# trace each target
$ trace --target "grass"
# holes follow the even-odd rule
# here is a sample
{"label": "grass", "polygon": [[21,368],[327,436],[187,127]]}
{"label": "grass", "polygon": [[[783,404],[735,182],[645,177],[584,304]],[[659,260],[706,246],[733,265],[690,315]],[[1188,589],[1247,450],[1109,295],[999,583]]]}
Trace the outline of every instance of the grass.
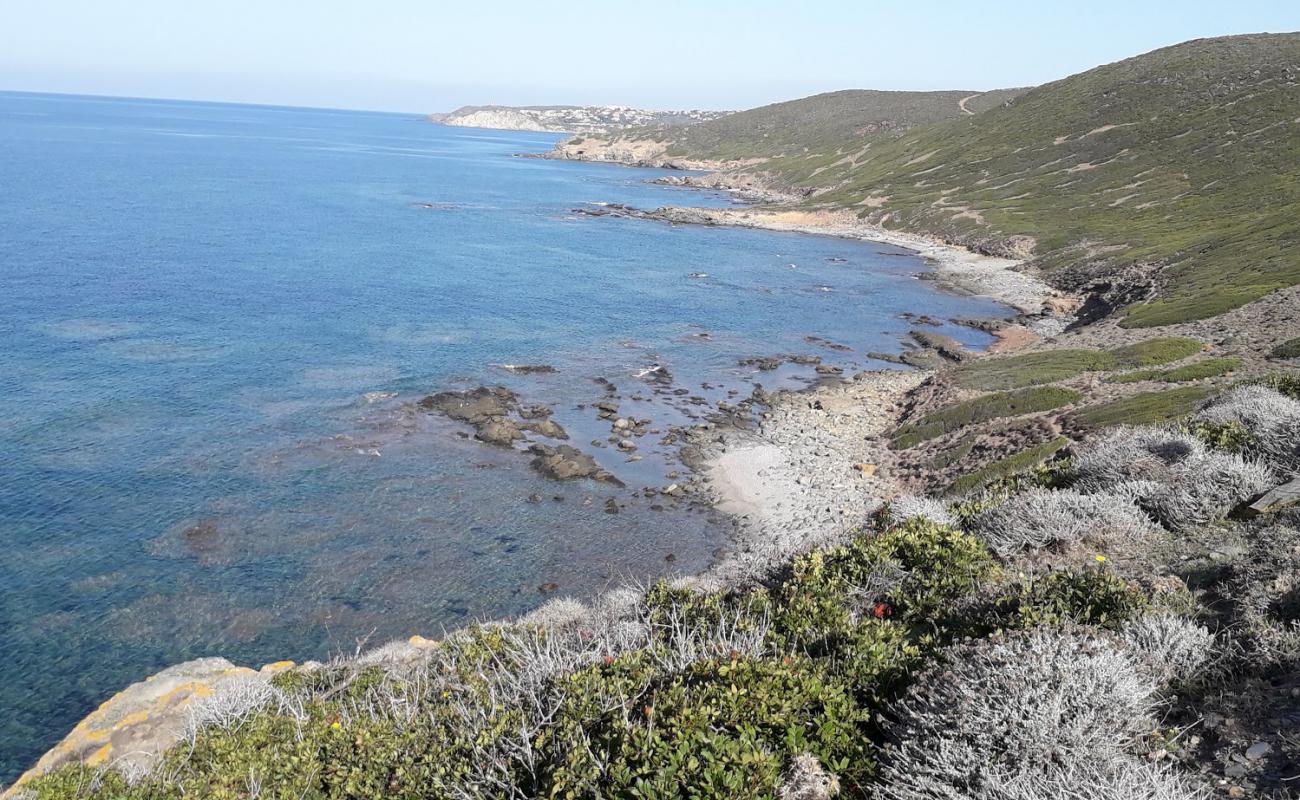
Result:
{"label": "grass", "polygon": [[1071,419],[1083,428],[1094,430],[1119,425],[1143,425],[1172,421],[1189,415],[1214,392],[1210,387],[1194,386],[1162,391],[1142,393],[1085,408],[1072,414]]}
{"label": "grass", "polygon": [[895,449],[906,449],[928,440],[961,428],[995,419],[1016,416],[1054,409],[1078,401],[1081,397],[1079,392],[1059,387],[1037,387],[1011,392],[1003,392],[986,395],[956,404],[931,413],[912,423],[899,427],[894,433],[892,445]]}
{"label": "grass", "polygon": [[1270,357],[1276,359],[1292,359],[1300,357],[1300,336],[1281,343],[1272,348],[1270,352]]}
{"label": "grass", "polygon": [[1130,383],[1146,381],[1173,383],[1197,380],[1225,375],[1241,367],[1242,361],[1234,357],[1224,357],[1203,360],[1179,367],[1163,370],[1155,369],[1139,370],[1118,375],[1108,379],[1113,383]]}
{"label": "grass", "polygon": [[1086,372],[1152,366],[1177,361],[1200,352],[1202,348],[1198,340],[1182,337],[1161,337],[1106,351],[1079,349],[1066,349],[996,358],[986,358],[957,368],[953,373],[955,384],[967,388],[994,390],[1013,389],[1046,384],[1069,379]]}
{"label": "grass", "polygon": [[954,480],[947,489],[947,493],[956,495],[965,494],[980,488],[996,480],[1026,471],[1049,458],[1070,444],[1070,439],[1063,436],[1053,440],[1007,457]]}
{"label": "grass", "polygon": [[954,372],[954,381],[962,387],[990,390],[1013,389],[1050,383],[1074,377],[1084,372],[1111,369],[1118,363],[1115,357],[1106,352],[1080,349],[1066,349],[998,358],[986,358],[957,368]]}
{"label": "grass", "polygon": [[1201,352],[1202,346],[1197,340],[1183,337],[1165,337],[1147,340],[1111,350],[1117,368],[1133,368],[1154,366],[1174,362]]}

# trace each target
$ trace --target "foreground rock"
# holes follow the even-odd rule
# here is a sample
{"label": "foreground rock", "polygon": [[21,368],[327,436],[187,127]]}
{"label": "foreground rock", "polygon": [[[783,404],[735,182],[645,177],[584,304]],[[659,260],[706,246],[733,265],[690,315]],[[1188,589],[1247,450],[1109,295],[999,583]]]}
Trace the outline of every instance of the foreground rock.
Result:
{"label": "foreground rock", "polygon": [[260,671],[236,666],[222,658],[203,658],[172,666],[116,694],[83,720],[57,745],[45,754],[35,766],[21,777],[4,797],[15,796],[13,791],[38,776],[69,763],[82,763],[90,767],[109,766],[128,774],[147,770],[163,752],[181,739],[187,729],[193,706],[238,682],[266,682],[277,672],[293,666],[293,662],[280,662],[266,666]]}

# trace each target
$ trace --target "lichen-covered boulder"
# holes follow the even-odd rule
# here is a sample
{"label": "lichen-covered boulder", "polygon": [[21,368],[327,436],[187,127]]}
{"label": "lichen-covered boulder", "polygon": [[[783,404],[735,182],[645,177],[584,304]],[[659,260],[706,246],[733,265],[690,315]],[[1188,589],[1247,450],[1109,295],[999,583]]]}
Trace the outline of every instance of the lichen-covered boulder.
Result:
{"label": "lichen-covered boulder", "polygon": [[187,729],[189,707],[195,700],[210,696],[227,681],[256,679],[269,680],[273,673],[293,666],[292,661],[269,664],[260,671],[236,666],[222,658],[203,658],[172,666],[117,693],[84,719],[57,745],[49,751],[0,798],[9,798],[28,781],[66,764],[81,762],[89,766],[111,766],[127,773],[147,770],[165,750],[177,742]]}

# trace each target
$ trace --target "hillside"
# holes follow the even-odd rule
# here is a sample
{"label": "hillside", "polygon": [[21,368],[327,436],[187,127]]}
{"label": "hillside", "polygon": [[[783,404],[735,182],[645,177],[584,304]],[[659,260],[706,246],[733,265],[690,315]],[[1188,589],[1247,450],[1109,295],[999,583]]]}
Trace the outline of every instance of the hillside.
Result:
{"label": "hillside", "polygon": [[538,106],[520,107],[498,106],[465,106],[450,112],[429,115],[430,121],[447,126],[576,133],[592,133],[655,125],[666,129],[720,118],[730,112],[692,110],[682,111],[653,111],[620,106]]}
{"label": "hillside", "polygon": [[1212,316],[1300,281],[1300,111],[1300,34],[1242,36],[1190,42],[1101,67],[1034,89],[978,115],[915,129],[889,142],[865,142],[855,136],[820,144],[811,152],[762,165],[783,183],[812,190],[814,205],[860,209],[868,222],[943,236],[961,243],[998,249],[1004,244],[1033,245],[1034,264],[1049,273],[1057,284],[1097,295],[1096,315],[1122,305],[1125,325],[1152,326]]}
{"label": "hillside", "polygon": [[846,140],[870,140],[895,136],[916,127],[973,114],[1007,101],[1024,90],[1012,89],[981,93],[961,90],[924,92],[853,90],[832,92],[747,110],[686,127],[659,125],[630,128],[612,137],[578,139],[561,144],[558,151],[567,157],[600,160],[651,162],[665,161],[689,165],[750,165],[773,158],[823,152]]}
{"label": "hillside", "polygon": [[[982,93],[967,91],[907,92],[893,91],[845,90],[767,106],[741,112],[685,129],[646,132],[650,137],[671,139],[667,155],[723,161],[798,155],[818,151],[847,139],[873,139],[895,135],[916,127],[963,116],[963,105],[973,113],[996,105],[1015,96],[1021,90],[1004,90]],[[628,131],[629,138],[643,132]]]}

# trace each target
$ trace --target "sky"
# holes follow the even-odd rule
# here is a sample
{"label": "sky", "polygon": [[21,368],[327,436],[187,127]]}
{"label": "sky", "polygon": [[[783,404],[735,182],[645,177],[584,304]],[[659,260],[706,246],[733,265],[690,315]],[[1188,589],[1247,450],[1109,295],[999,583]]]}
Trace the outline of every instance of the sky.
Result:
{"label": "sky", "polygon": [[1252,32],[1300,30],[1300,0],[1127,0],[963,2],[956,0],[807,0],[798,3],[769,0],[603,0],[437,2],[422,0],[0,0],[0,90],[39,91],[419,112],[448,110],[464,104],[619,104],[661,109],[740,109],[835,89],[986,89],[1037,84],[1191,38]]}

